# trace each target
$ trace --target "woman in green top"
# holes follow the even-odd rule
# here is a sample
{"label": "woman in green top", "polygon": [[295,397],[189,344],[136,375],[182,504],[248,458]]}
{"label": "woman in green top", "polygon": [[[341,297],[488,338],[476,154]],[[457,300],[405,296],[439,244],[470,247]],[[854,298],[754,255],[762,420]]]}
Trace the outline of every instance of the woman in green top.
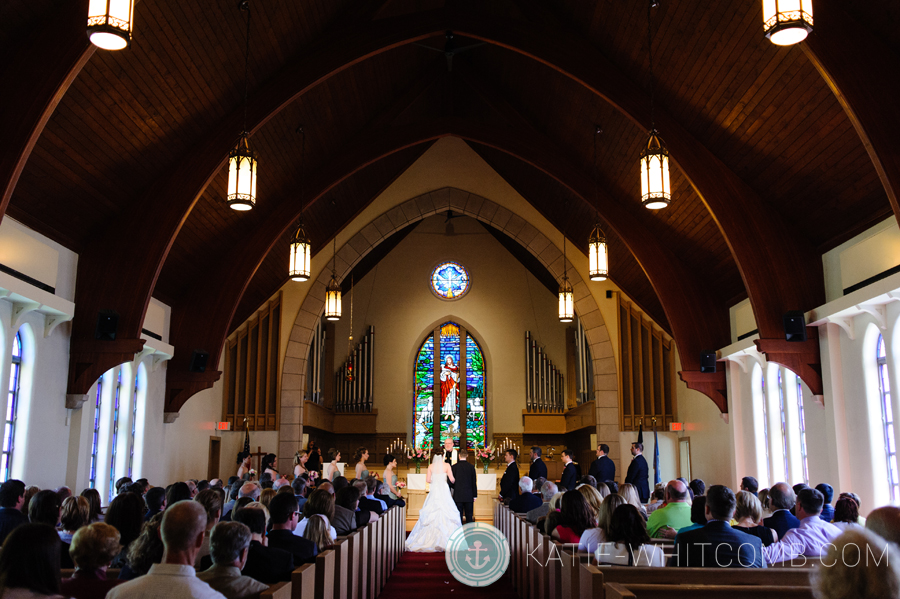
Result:
{"label": "woman in green top", "polygon": [[385,467],[383,480],[388,489],[388,496],[392,499],[399,499],[399,493],[396,485],[398,478],[395,473],[395,469],[397,465],[397,460],[393,455],[387,454],[384,458],[384,463]]}
{"label": "woman in green top", "polygon": [[355,473],[355,479],[365,480],[369,474],[365,462],[369,456],[368,450],[364,447],[359,447],[356,451],[354,458],[356,462]]}

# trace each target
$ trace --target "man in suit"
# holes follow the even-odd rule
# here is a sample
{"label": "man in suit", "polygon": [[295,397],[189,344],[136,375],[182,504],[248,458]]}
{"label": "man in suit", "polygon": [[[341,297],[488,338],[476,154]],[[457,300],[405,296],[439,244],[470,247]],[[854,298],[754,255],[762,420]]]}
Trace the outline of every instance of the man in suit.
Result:
{"label": "man in suit", "polygon": [[546,465],[541,458],[542,452],[541,448],[537,446],[533,446],[530,453],[531,463],[528,476],[534,481],[540,478],[547,479],[547,469]]}
{"label": "man in suit", "polygon": [[597,459],[592,462],[588,475],[593,476],[596,481],[601,482],[608,480],[615,480],[616,467],[613,461],[608,457],[609,449],[608,444],[600,444],[597,449]]}
{"label": "man in suit", "polygon": [[20,525],[28,523],[28,517],[20,510],[24,504],[25,485],[21,480],[10,479],[0,485],[0,545],[12,530]]}
{"label": "man in suit", "polygon": [[212,565],[209,569],[197,572],[197,578],[227,597],[256,597],[269,586],[241,573],[248,557],[251,533],[245,525],[235,522],[224,522],[215,526],[211,535]]}
{"label": "man in suit", "polygon": [[826,483],[816,485],[815,490],[819,491],[824,496],[824,504],[821,513],[819,514],[819,518],[827,522],[832,522],[834,515],[834,508],[831,504],[833,497],[834,491],[832,486]]}
{"label": "man in suit", "polygon": [[242,573],[266,584],[272,584],[283,581],[291,581],[291,573],[294,569],[293,557],[290,552],[263,545],[263,539],[266,533],[266,522],[265,513],[260,509],[247,507],[240,510],[233,516],[233,520],[247,525],[251,532],[251,540],[249,548],[247,561]]}
{"label": "man in suit", "polygon": [[567,491],[574,490],[577,485],[578,475],[574,461],[573,462],[574,451],[569,449],[564,449],[561,455],[561,459],[564,465],[565,465],[560,480],[560,486],[565,488]]}
{"label": "man in suit", "polygon": [[444,458],[446,463],[453,465],[457,463],[459,458],[458,451],[454,447],[454,443],[452,439],[448,438],[444,440],[443,448]]}
{"label": "man in suit", "polygon": [[367,497],[368,491],[367,481],[355,480],[352,484],[360,493],[359,504],[359,508],[373,512],[379,515],[379,516],[384,513],[385,509],[381,502],[373,498]]}
{"label": "man in suit", "polygon": [[396,506],[402,507],[406,505],[401,496],[395,499],[388,494],[389,490],[386,482],[380,482],[377,487],[377,492],[372,496],[376,499],[385,502],[389,509],[390,508]]}
{"label": "man in suit", "polygon": [[789,511],[796,506],[796,497],[791,487],[782,482],[772,486],[769,492],[769,501],[773,513],[770,517],[763,519],[763,525],[776,531],[779,539],[783,539],[786,534],[789,530],[800,527],[800,520]]}
{"label": "man in suit", "polygon": [[533,482],[531,478],[526,476],[521,478],[519,482],[519,488],[520,494],[510,502],[509,507],[514,513],[526,513],[541,506],[542,501],[540,497],[533,494]]}
{"label": "man in suit", "polygon": [[630,483],[636,488],[641,502],[646,504],[649,499],[650,494],[648,478],[649,476],[649,468],[646,460],[642,455],[643,447],[643,443],[633,443],[631,449],[633,458],[629,466],[625,479],[625,483]]}
{"label": "man in suit", "polygon": [[766,567],[763,558],[762,543],[760,538],[732,529],[729,522],[733,517],[736,505],[736,497],[730,489],[721,485],[714,485],[707,491],[705,513],[708,522],[704,527],[679,534],[675,541],[675,553],[669,560],[669,566],[684,567],[759,568]]}
{"label": "man in suit", "polygon": [[467,450],[463,447],[459,452],[459,461],[451,467],[455,482],[453,485],[453,498],[460,513],[460,517],[464,524],[474,522],[473,513],[473,507],[474,501],[477,496],[477,479],[475,467],[467,461]]}
{"label": "man in suit", "polygon": [[272,529],[267,536],[269,547],[283,550],[292,554],[295,567],[299,567],[302,563],[315,563],[315,557],[317,553],[317,548],[316,544],[305,538],[294,535],[293,532],[296,528],[300,517],[298,502],[292,493],[287,494],[281,493],[272,498],[269,504],[270,518]]}
{"label": "man in suit", "polygon": [[501,479],[500,490],[500,495],[502,502],[507,503],[518,495],[517,494],[519,475],[518,467],[516,463],[517,453],[515,449],[510,448],[505,451],[504,457],[507,463],[507,468]]}
{"label": "man in suit", "polygon": [[536,508],[529,511],[526,515],[526,519],[533,524],[537,524],[538,519],[547,516],[549,512],[549,503],[552,498],[557,492],[558,488],[556,484],[550,480],[542,484],[540,491],[541,491],[542,504]]}

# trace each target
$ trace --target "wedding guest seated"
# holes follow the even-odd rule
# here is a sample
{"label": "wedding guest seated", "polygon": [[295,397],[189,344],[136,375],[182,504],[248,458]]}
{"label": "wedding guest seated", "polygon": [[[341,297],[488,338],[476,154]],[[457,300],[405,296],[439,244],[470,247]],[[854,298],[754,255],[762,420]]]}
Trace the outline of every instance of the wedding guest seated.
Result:
{"label": "wedding guest seated", "polygon": [[277,493],[281,488],[290,486],[290,481],[287,480],[283,474],[282,476],[275,480],[272,487]]}
{"label": "wedding guest seated", "polygon": [[578,544],[584,531],[596,527],[596,523],[589,505],[582,494],[576,490],[565,492],[560,504],[559,522],[550,537],[565,544]]}
{"label": "wedding guest seated", "polygon": [[772,516],[763,520],[763,525],[774,530],[777,534],[779,539],[783,539],[787,532],[792,529],[799,527],[800,523],[799,519],[789,511],[794,508],[796,501],[796,497],[793,491],[787,484],[782,482],[774,485],[770,488],[768,496],[770,507],[773,511]]}
{"label": "wedding guest seated", "polygon": [[682,482],[687,490],[688,496],[688,501],[693,501],[694,496],[694,492],[689,485],[689,481],[683,477],[679,477],[675,480]]}
{"label": "wedding guest seated", "polygon": [[23,514],[27,517],[30,501],[37,493],[41,491],[39,487],[32,485],[25,488],[24,502],[21,510]]}
{"label": "wedding guest seated", "polygon": [[359,507],[373,512],[380,515],[385,511],[386,506],[383,506],[381,502],[367,496],[368,490],[368,486],[365,481],[360,480],[356,480],[351,484],[360,492]]}
{"label": "wedding guest seated", "polygon": [[550,501],[557,492],[557,488],[556,484],[550,481],[546,481],[541,487],[541,492],[542,504],[536,508],[530,511],[526,515],[526,519],[533,524],[536,524],[539,519],[546,516],[550,508]]}
{"label": "wedding guest seated", "polygon": [[592,487],[596,488],[597,484],[596,480],[593,476],[589,475],[584,475],[586,476],[581,477],[578,482],[576,486],[576,491],[578,486],[583,485],[588,485]]}
{"label": "wedding guest seated", "polygon": [[195,565],[199,569],[202,558],[210,554],[210,539],[211,531],[221,518],[222,509],[222,505],[220,497],[216,491],[208,489],[198,492],[194,500],[202,505],[206,511],[207,515],[207,524],[203,544],[198,552]]}
{"label": "wedding guest seated", "polygon": [[704,527],[678,534],[675,543],[675,552],[667,565],[681,567],[705,567],[756,568],[765,567],[762,556],[763,548],[760,539],[740,531],[732,529],[729,523],[735,513],[736,499],[731,489],[721,485],[714,485],[707,491],[705,512],[708,522]]}
{"label": "wedding guest seated", "polygon": [[61,504],[66,499],[72,496],[73,494],[70,488],[66,486],[60,486],[55,491],[59,497]]}
{"label": "wedding guest seated", "polygon": [[188,484],[184,482],[176,482],[167,490],[166,501],[167,505],[171,506],[180,501],[192,500],[194,496]]}
{"label": "wedding guest seated", "polygon": [[61,507],[58,496],[55,491],[49,490],[42,490],[35,495],[29,503],[29,511],[28,515],[30,523],[41,523],[46,524],[54,528],[58,527]]}
{"label": "wedding guest seated", "polygon": [[693,494],[694,498],[704,495],[706,489],[706,485],[704,481],[700,479],[694,479],[688,485]]}
{"label": "wedding guest seated", "polygon": [[154,564],[146,575],[124,583],[109,591],[106,599],[142,599],[154,597],[164,597],[174,599],[220,599],[224,596],[214,590],[206,583],[198,579],[193,566],[197,551],[202,543],[206,525],[206,514],[204,508],[198,502],[184,501],[170,506],[163,515],[160,531],[164,548],[162,563]]}
{"label": "wedding guest seated", "polygon": [[388,483],[385,481],[378,481],[377,491],[373,496],[374,498],[387,504],[388,508],[395,507],[402,507],[406,505],[405,501],[400,496],[394,497],[390,490]]}
{"label": "wedding guest seated", "polygon": [[559,520],[559,515],[560,511],[559,506],[564,492],[558,491],[551,499],[547,516],[539,523],[541,527],[547,535],[552,535],[553,532]]}
{"label": "wedding guest seated", "polygon": [[132,542],[140,535],[144,522],[144,503],[140,496],[133,493],[124,493],[116,496],[110,504],[104,521],[118,529],[121,535],[120,542],[124,548],[114,560],[111,567],[120,568],[126,563],[127,551]]}
{"label": "wedding guest seated", "polygon": [[228,599],[255,599],[269,586],[241,573],[247,561],[252,534],[246,525],[236,522],[224,522],[216,525],[212,530],[210,544],[212,567],[197,574],[197,578],[205,582],[213,589],[224,595]]}
{"label": "wedding guest seated", "polygon": [[21,525],[28,523],[28,517],[23,513],[22,508],[25,503],[25,496],[26,486],[22,481],[11,479],[0,484],[0,545],[11,531]]}
{"label": "wedding guest seated", "polygon": [[822,564],[813,570],[811,577],[814,596],[818,599],[876,599],[900,596],[900,554],[896,545],[888,542],[871,531],[861,528],[856,528],[845,532],[835,539],[822,559]]}
{"label": "wedding guest seated", "polygon": [[741,490],[747,491],[755,495],[759,494],[758,493],[758,482],[756,478],[751,476],[742,477],[740,489]]}
{"label": "wedding guest seated", "polygon": [[576,490],[582,494],[589,505],[595,521],[599,521],[601,511],[603,502],[603,498],[598,490],[588,485],[581,485]]}
{"label": "wedding guest seated", "polygon": [[90,510],[90,503],[83,497],[74,497],[70,496],[62,502],[62,506],[60,510],[60,530],[58,531],[65,555],[61,554],[61,567],[69,568],[74,567],[71,557],[68,555],[73,536],[78,529],[89,524]]}
{"label": "wedding guest seated", "polygon": [[25,523],[12,530],[5,539],[0,557],[0,599],[62,599],[60,592],[60,567],[59,563],[60,541],[56,530],[51,526],[41,523]]}
{"label": "wedding guest seated", "polygon": [[834,514],[832,524],[843,531],[854,528],[863,528],[859,523],[859,518],[858,505],[855,500],[849,497],[841,497],[836,503],[834,510]]}
{"label": "wedding guest seated", "polygon": [[337,491],[334,497],[334,516],[331,520],[331,524],[338,535],[345,536],[372,520],[377,519],[377,515],[367,510],[360,510],[358,506],[359,500],[359,490],[353,486],[349,486]]}
{"label": "wedding guest seated", "polygon": [[540,477],[533,480],[533,493],[539,496],[541,495],[541,489],[543,485],[548,480],[544,477]]}
{"label": "wedding guest seated", "polygon": [[69,551],[75,566],[74,576],[62,580],[60,591],[64,596],[76,599],[103,599],[110,590],[125,580],[107,579],[106,574],[108,566],[121,549],[119,541],[120,537],[118,530],[107,524],[98,522],[79,528],[72,538]]}
{"label": "wedding guest seated", "polygon": [[651,495],[651,501],[645,508],[648,514],[648,516],[660,507],[664,506],[665,485],[659,483],[655,485],[654,490]]}
{"label": "wedding guest seated", "polygon": [[[331,483],[334,489],[335,494],[344,488],[351,485],[351,481],[345,477],[341,476],[336,476]],[[354,484],[358,480],[363,480],[361,479],[353,479]]]}
{"label": "wedding guest seated", "polygon": [[599,544],[594,552],[597,563],[627,566],[652,567],[663,567],[667,564],[663,549],[650,542],[650,538],[647,533],[643,517],[634,505],[624,504],[616,508],[613,514],[607,542]]}
{"label": "wedding guest seated", "polygon": [[832,500],[833,500],[834,490],[831,485],[824,483],[820,483],[814,488],[824,496],[824,503],[821,514],[818,516],[822,519],[828,522],[832,522],[834,515],[834,508],[831,504]]}
{"label": "wedding guest seated", "polygon": [[619,494],[625,498],[626,502],[636,507],[639,511],[646,522],[648,518],[648,514],[642,504],[636,487],[629,483],[624,483],[619,490]]}
{"label": "wedding guest seated", "polygon": [[667,484],[665,497],[666,501],[665,507],[659,508],[649,516],[647,526],[648,534],[652,537],[661,538],[666,527],[670,528],[676,531],[691,525],[689,494],[687,487],[684,483],[678,480],[672,480]]}
{"label": "wedding guest seated", "polygon": [[366,491],[365,495],[368,500],[379,502],[382,508],[382,512],[387,511],[388,507],[387,502],[375,498],[374,494],[380,482],[376,476],[369,476],[365,479],[366,487]]}
{"label": "wedding guest seated", "polygon": [[604,498],[600,509],[596,527],[585,530],[580,539],[578,550],[593,553],[599,544],[607,542],[613,514],[617,508],[623,505],[627,505],[625,499],[617,494],[612,494]]}
{"label": "wedding guest seated", "polygon": [[263,505],[268,508],[269,505],[272,499],[277,493],[274,488],[265,488],[261,491],[259,502]]}
{"label": "wedding guest seated", "polygon": [[[839,498],[850,498],[855,502],[858,509],[861,507],[861,498],[856,493],[850,492],[844,492],[839,495]],[[858,518],[857,523],[864,527],[866,523],[866,519],[861,514]]]}
{"label": "wedding guest seated", "polygon": [[892,506],[883,506],[870,512],[866,521],[865,528],[869,529],[887,540],[900,545],[900,507]]}
{"label": "wedding guest seated", "polygon": [[761,504],[758,497],[746,491],[741,491],[737,493],[736,500],[737,504],[734,518],[738,523],[732,527],[735,529],[760,538],[764,546],[768,546],[778,540],[777,533],[772,529],[760,524],[762,517],[762,511]]}
{"label": "wedding guest seated", "polygon": [[[691,509],[690,514],[692,525],[679,529],[675,535],[665,534],[666,538],[672,538],[677,539],[677,535],[683,532],[687,532],[701,528],[707,524],[706,514],[705,516],[706,498],[703,496],[694,498],[695,499],[691,504]],[[666,529],[667,533],[672,529]]]}
{"label": "wedding guest seated", "polygon": [[777,542],[763,549],[764,557],[769,564],[793,560],[801,556],[819,558],[826,552],[831,542],[840,535],[842,531],[833,525],[819,518],[824,501],[823,495],[817,490],[808,487],[801,490],[797,498],[795,507],[800,526],[790,530]]}
{"label": "wedding guest seated", "polygon": [[89,489],[91,488],[82,490],[81,496],[88,500],[90,506],[89,523],[99,522],[104,520],[99,492],[95,489]]}
{"label": "wedding guest seated", "polygon": [[524,476],[519,479],[518,488],[519,486],[519,494],[510,501],[509,508],[516,513],[525,513],[540,506],[541,502],[540,498],[536,496],[532,493],[533,489],[533,482],[531,478]]}
{"label": "wedding guest seated", "polygon": [[301,477],[296,477],[291,483],[291,487],[298,502],[299,508],[301,511],[306,501],[306,493],[308,485],[307,480]]}
{"label": "wedding guest seated", "polygon": [[[298,536],[306,536],[304,533],[311,517],[318,514],[325,515],[329,523],[334,518],[335,508],[334,498],[331,492],[331,485],[329,481],[327,488],[320,488],[313,492],[304,506],[303,517],[298,524],[293,533]],[[334,527],[329,524],[331,541],[338,538]]]}
{"label": "wedding guest seated", "polygon": [[610,494],[618,494],[619,488],[618,483],[615,483],[617,482],[610,480],[606,480],[608,481],[603,481],[606,486],[608,487]]}
{"label": "wedding guest seated", "polygon": [[769,497],[769,489],[767,488],[759,491],[758,498],[760,501],[762,509],[763,519],[770,517],[773,513],[771,509]]}
{"label": "wedding guest seated", "polygon": [[148,573],[153,564],[162,563],[164,549],[160,533],[163,514],[161,511],[145,524],[140,534],[127,550],[125,563],[120,570],[119,580],[131,580]]}
{"label": "wedding guest seated", "polygon": [[602,499],[610,494],[610,490],[606,483],[598,482],[598,483],[596,488]]}
{"label": "wedding guest seated", "polygon": [[266,535],[267,517],[263,507],[252,507],[257,504],[251,504],[235,512],[233,522],[242,523],[250,529],[251,537],[246,564],[242,571],[244,575],[249,576],[260,582],[271,584],[282,581],[290,581],[290,575],[294,568],[293,556],[287,551],[266,546],[263,541]]}
{"label": "wedding guest seated", "polygon": [[315,557],[317,553],[317,546],[307,539],[294,535],[300,516],[296,499],[292,494],[277,494],[270,503],[271,529],[267,536],[269,547],[286,551],[292,554],[295,568],[304,563],[315,563]]}
{"label": "wedding guest seated", "polygon": [[333,528],[330,524],[329,519],[323,514],[315,514],[310,519],[304,532],[304,538],[308,539],[316,545],[319,553],[329,549],[333,546],[333,539],[328,531]]}

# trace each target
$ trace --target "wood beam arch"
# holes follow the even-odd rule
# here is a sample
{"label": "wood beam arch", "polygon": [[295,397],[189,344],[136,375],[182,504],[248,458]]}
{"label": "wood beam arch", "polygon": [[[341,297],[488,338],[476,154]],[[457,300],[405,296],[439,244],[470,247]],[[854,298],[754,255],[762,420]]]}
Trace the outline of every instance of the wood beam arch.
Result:
{"label": "wood beam arch", "polygon": [[[536,132],[522,127],[511,128],[449,117],[414,125],[372,131],[349,144],[328,161],[328,169],[320,172],[308,184],[313,202],[342,181],[364,167],[405,148],[451,136],[482,144],[510,154],[549,175],[581,197],[591,197],[594,187],[591,179],[564,160],[551,142]],[[283,201],[260,225],[250,240],[221,263],[206,281],[198,282],[177,310],[178,316],[171,325],[171,342],[179,348],[168,369],[169,382],[178,381],[181,389],[193,389],[187,383],[192,377],[187,367],[191,348],[205,347],[216,364],[239,301],[254,272],[278,239],[287,234],[300,212],[299,206]],[[699,356],[703,348],[722,346],[728,339],[727,315],[723,307],[716,306],[692,273],[643,227],[626,199],[601,197],[601,215],[624,241],[635,255],[660,297],[679,346],[684,370],[699,370]],[[167,395],[166,412],[176,412],[189,397],[188,392]],[[324,288],[317,288],[309,292],[324,295]],[[714,399],[721,410],[727,409],[719,400]]]}

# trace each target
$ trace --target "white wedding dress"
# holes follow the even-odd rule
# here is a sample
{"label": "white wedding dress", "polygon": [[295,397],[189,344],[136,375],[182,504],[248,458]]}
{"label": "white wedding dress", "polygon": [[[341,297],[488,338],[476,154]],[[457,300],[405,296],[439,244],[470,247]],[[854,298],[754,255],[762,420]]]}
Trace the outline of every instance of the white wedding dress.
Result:
{"label": "white wedding dress", "polygon": [[462,525],[458,509],[451,495],[447,480],[447,476],[443,470],[443,455],[439,454],[434,457],[432,464],[432,475],[429,492],[419,514],[419,519],[406,541],[406,550],[417,552],[439,552],[445,550],[450,535]]}

